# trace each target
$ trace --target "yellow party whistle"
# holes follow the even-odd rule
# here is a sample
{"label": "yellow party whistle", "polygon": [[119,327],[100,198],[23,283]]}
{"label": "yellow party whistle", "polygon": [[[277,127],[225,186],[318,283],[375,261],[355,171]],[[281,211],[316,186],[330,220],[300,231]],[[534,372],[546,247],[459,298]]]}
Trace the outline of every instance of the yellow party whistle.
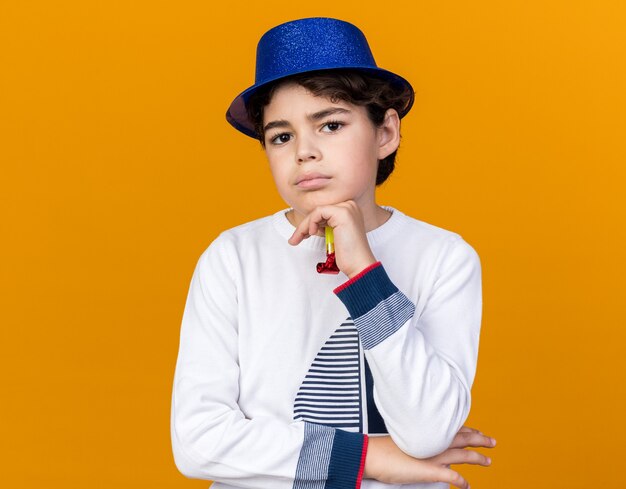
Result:
{"label": "yellow party whistle", "polygon": [[321,262],[317,264],[316,268],[318,273],[329,274],[338,274],[340,270],[339,269],[336,264],[334,246],[334,236],[332,227],[326,225],[325,229],[325,233],[326,255],[327,255],[326,262]]}

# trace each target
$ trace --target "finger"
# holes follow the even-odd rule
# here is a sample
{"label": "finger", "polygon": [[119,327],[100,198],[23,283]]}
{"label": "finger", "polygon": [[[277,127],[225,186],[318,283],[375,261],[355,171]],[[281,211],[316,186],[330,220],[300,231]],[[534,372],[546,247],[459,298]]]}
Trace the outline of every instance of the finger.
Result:
{"label": "finger", "polygon": [[457,472],[451,469],[442,467],[438,469],[439,473],[436,480],[441,482],[445,482],[450,484],[461,489],[470,489],[469,483]]}
{"label": "finger", "polygon": [[430,461],[425,464],[421,461],[414,467],[419,467],[415,480],[419,480],[421,482],[442,482],[450,484],[463,489],[469,489],[469,485],[459,473],[452,469],[435,464]]}
{"label": "finger", "polygon": [[308,230],[308,224],[309,216],[306,216],[296,227],[291,237],[289,238],[288,243],[292,245],[297,245],[305,239],[311,236]]}
{"label": "finger", "polygon": [[334,211],[333,206],[320,206],[312,210],[300,224],[305,231],[311,236],[317,234],[324,226],[328,225],[333,226],[329,223]]}
{"label": "finger", "polygon": [[449,449],[437,456],[429,460],[447,466],[454,464],[467,464],[487,466],[491,465],[491,459],[485,455],[473,450],[457,449]]}
{"label": "finger", "polygon": [[310,222],[314,222],[319,226],[327,225],[334,228],[342,224],[354,221],[355,217],[352,208],[353,207],[349,201],[336,204],[320,206],[316,208],[308,215]]}
{"label": "finger", "polygon": [[308,231],[309,235],[315,235],[319,232],[321,228],[328,224],[326,220],[322,218],[316,221],[317,220],[310,219],[309,222]]}
{"label": "finger", "polygon": [[494,447],[496,443],[495,439],[480,433],[472,432],[466,431],[468,432],[459,432],[455,437],[449,448],[478,447],[483,447],[490,448]]}
{"label": "finger", "polygon": [[478,429],[473,428],[463,425],[459,430],[459,432],[474,432],[482,434]]}
{"label": "finger", "polygon": [[298,225],[291,236],[288,241],[292,245],[298,245],[301,241],[314,235],[318,235],[321,229],[328,224],[328,219],[332,214],[332,210],[328,209],[332,206],[325,206],[321,207],[317,207],[306,216],[302,220]]}
{"label": "finger", "polygon": [[297,245],[305,239],[306,239],[311,236],[310,235],[306,229],[300,229],[300,227],[299,227],[294,230],[294,232],[290,238],[288,239],[288,243],[292,245]]}

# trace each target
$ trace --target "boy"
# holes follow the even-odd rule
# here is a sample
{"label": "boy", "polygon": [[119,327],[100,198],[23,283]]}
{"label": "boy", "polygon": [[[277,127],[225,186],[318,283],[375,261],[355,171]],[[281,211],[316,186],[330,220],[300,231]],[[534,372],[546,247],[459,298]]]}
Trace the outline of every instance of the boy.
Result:
{"label": "boy", "polygon": [[[172,442],[177,467],[188,477],[215,480],[214,488],[388,488],[403,484],[410,488],[470,487],[449,465],[460,463],[490,464],[487,458],[465,446],[491,447],[496,443],[478,431],[462,426],[469,412],[471,387],[476,367],[482,303],[480,262],[475,251],[457,234],[408,217],[396,209],[376,205],[375,188],[391,174],[400,140],[400,120],[413,104],[413,90],[406,80],[376,66],[364,36],[355,26],[335,19],[313,18],[287,22],[268,31],[258,43],[256,84],[237,97],[227,112],[228,121],[244,134],[261,140],[277,189],[290,208],[223,232],[200,257],[192,279],[183,318],[172,405]],[[318,274],[314,265],[325,257],[324,227],[333,228],[338,275]]]}

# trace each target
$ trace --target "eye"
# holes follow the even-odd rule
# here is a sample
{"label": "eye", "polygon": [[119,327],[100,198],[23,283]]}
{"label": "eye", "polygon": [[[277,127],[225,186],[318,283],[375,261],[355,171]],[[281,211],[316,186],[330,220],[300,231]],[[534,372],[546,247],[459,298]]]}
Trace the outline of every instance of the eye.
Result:
{"label": "eye", "polygon": [[270,139],[270,143],[276,145],[281,145],[287,142],[291,139],[291,135],[288,133],[281,133],[277,135]]}
{"label": "eye", "polygon": [[335,132],[345,125],[341,122],[337,121],[331,121],[326,123],[322,126],[322,127],[323,132]]}

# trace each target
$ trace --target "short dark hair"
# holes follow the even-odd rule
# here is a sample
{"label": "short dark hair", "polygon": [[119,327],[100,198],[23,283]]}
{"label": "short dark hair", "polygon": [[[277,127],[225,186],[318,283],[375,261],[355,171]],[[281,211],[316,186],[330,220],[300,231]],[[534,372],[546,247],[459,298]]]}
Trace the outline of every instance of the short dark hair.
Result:
{"label": "short dark hair", "polygon": [[[265,136],[263,126],[264,109],[270,102],[277,88],[286,83],[292,82],[304,87],[314,95],[328,97],[333,103],[339,100],[356,105],[365,107],[369,118],[375,126],[383,125],[385,113],[391,108],[402,114],[412,101],[412,91],[407,87],[390,83],[389,81],[361,71],[345,69],[330,70],[302,73],[282,79],[261,88],[251,96],[246,105],[248,116],[253,124],[260,143],[265,147]],[[380,185],[387,180],[395,168],[396,150],[385,158],[379,161],[376,185]]]}

